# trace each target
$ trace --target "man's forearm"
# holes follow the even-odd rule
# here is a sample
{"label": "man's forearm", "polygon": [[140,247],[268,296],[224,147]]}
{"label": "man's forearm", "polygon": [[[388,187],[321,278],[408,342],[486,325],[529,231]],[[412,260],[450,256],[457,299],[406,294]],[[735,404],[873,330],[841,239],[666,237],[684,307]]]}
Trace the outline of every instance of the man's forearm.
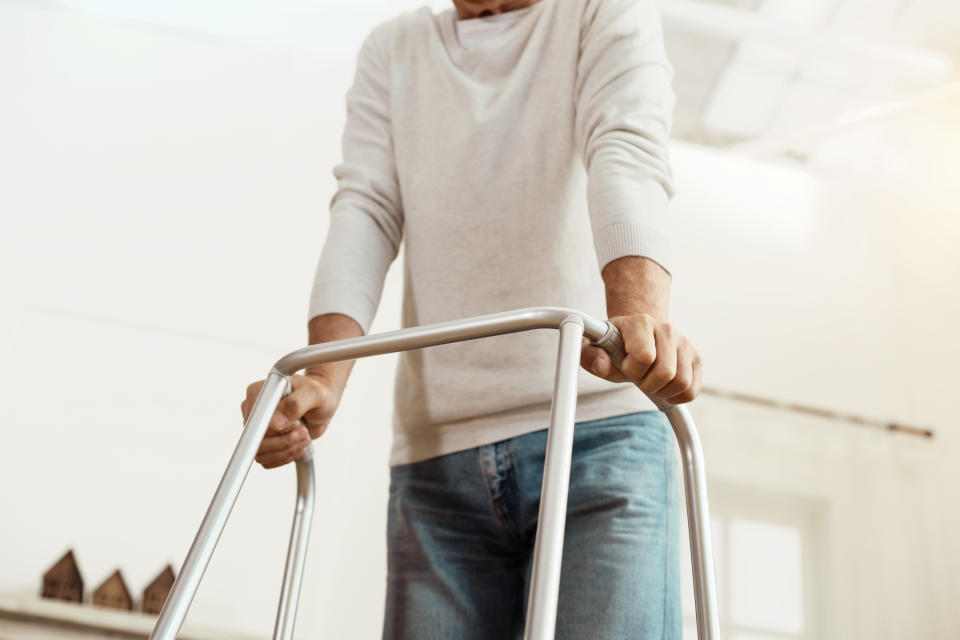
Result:
{"label": "man's forearm", "polygon": [[[335,313],[330,313],[317,316],[311,319],[308,325],[308,338],[309,344],[317,344],[337,340],[362,336],[364,332],[359,324],[349,316]],[[321,365],[309,368],[304,372],[308,375],[323,377],[333,383],[341,392],[345,386],[355,360],[350,360]]]}
{"label": "man's forearm", "polygon": [[601,274],[605,284],[607,315],[611,317],[641,314],[649,315],[659,322],[667,322],[669,314],[669,297],[671,277],[659,264],[647,258],[638,256],[625,256],[609,262],[603,269]]}

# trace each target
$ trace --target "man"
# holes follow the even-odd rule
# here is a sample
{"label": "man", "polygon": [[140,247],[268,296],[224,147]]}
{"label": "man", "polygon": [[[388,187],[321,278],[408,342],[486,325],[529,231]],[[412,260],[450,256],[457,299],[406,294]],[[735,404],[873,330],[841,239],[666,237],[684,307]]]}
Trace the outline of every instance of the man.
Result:
{"label": "man", "polygon": [[[677,507],[672,435],[665,419],[636,388],[678,404],[692,400],[700,390],[700,359],[692,345],[668,323],[669,253],[664,220],[672,187],[666,149],[674,97],[654,0],[453,0],[454,8],[435,15],[427,8],[403,15],[375,29],[362,45],[348,107],[329,234],[319,262],[310,308],[309,337],[311,344],[363,335],[378,305],[386,271],[405,241],[403,326],[413,326],[529,306],[563,306],[610,318],[624,336],[627,355],[621,376],[603,350],[584,345],[557,629],[557,638],[680,638]],[[553,332],[527,332],[403,353],[398,364],[388,525],[388,582],[384,638],[514,638],[522,633],[557,346]],[[293,392],[280,405],[256,458],[267,469],[291,462],[330,424],[353,363],[316,367],[292,379]],[[255,382],[242,406],[245,418],[261,386]]]}

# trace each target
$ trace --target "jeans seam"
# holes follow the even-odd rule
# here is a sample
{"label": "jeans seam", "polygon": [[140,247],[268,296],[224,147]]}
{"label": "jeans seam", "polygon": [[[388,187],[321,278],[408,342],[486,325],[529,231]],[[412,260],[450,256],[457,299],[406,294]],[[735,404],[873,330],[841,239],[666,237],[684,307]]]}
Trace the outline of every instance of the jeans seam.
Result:
{"label": "jeans seam", "polygon": [[498,503],[498,499],[494,495],[490,486],[489,477],[486,466],[486,458],[485,447],[494,447],[494,463],[496,466],[496,444],[493,445],[484,445],[478,448],[478,459],[484,486],[488,495],[490,508],[499,524],[513,536],[519,537],[519,532],[510,519]]}
{"label": "jeans seam", "polygon": [[[511,443],[509,441],[504,444],[506,458],[509,462],[509,466],[510,472],[509,477],[508,492],[512,492],[517,500],[521,499],[519,488],[516,482],[516,461],[514,457]],[[522,540],[522,536],[519,525],[509,513],[504,516],[507,525],[517,540]]]}

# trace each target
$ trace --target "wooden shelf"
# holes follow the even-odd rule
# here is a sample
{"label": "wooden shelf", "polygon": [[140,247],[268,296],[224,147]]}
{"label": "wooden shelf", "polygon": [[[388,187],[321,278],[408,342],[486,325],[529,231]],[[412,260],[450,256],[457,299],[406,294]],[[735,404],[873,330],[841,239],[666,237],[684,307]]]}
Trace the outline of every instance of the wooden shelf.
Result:
{"label": "wooden shelf", "polygon": [[[0,640],[63,640],[111,638],[147,638],[157,620],[156,616],[142,613],[114,610],[94,606],[88,603],[80,604],[39,598],[34,596],[0,595]],[[254,636],[243,636],[230,632],[202,629],[185,625],[179,636],[180,640],[254,640]]]}

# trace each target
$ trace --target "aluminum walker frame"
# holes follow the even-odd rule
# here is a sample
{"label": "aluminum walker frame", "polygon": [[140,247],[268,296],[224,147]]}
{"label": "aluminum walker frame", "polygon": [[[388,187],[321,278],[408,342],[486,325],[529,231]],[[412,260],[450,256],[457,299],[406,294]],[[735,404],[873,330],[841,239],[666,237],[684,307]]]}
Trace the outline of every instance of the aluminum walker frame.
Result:
{"label": "aluminum walker frame", "polygon": [[[572,449],[582,336],[608,352],[618,368],[625,355],[621,336],[613,324],[570,309],[540,306],[313,345],[296,350],[278,360],[268,374],[237,445],[151,635],[150,640],[174,640],[183,621],[279,401],[289,390],[289,376],[302,369],[322,364],[536,329],[558,329],[560,336],[535,545],[524,640],[549,640],[554,637]],[[699,640],[720,640],[704,463],[697,429],[686,407],[653,400],[668,417],[680,447],[684,481]],[[297,499],[273,639],[292,640],[313,510],[315,486],[311,447],[296,461]]]}

